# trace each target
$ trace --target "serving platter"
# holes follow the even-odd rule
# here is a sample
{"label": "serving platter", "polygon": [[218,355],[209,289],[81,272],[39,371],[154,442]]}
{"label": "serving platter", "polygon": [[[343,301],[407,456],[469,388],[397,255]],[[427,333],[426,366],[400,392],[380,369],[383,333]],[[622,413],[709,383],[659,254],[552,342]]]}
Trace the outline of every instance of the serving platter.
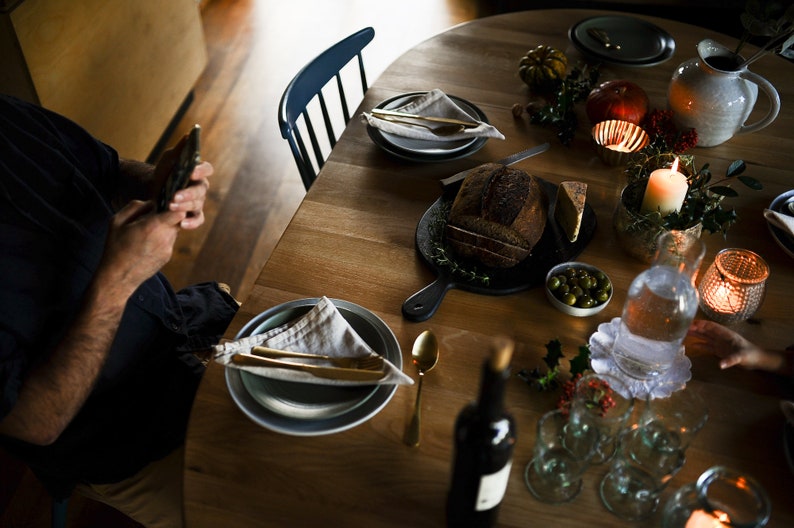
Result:
{"label": "serving platter", "polygon": [[442,243],[447,251],[452,252],[439,229],[443,229],[448,211],[461,184],[447,188],[442,196],[435,201],[422,216],[416,230],[416,247],[421,258],[438,275],[434,281],[406,299],[402,306],[403,317],[412,321],[423,321],[431,318],[440,305],[447,291],[454,288],[486,295],[505,295],[519,292],[542,284],[548,271],[555,265],[575,258],[582,252],[593,238],[597,223],[595,213],[590,205],[586,203],[579,235],[575,242],[570,242],[554,218],[557,185],[541,179],[549,199],[549,206],[546,225],[542,236],[527,258],[512,268],[489,268],[477,263],[460,259],[467,269],[475,269],[478,276],[488,276],[487,283],[451,271],[449,267],[440,265],[434,257],[437,245]]}
{"label": "serving platter", "polygon": [[[240,369],[225,368],[226,385],[236,405],[254,422],[270,430],[294,436],[315,436],[344,431],[362,423],[374,416],[386,405],[398,387],[394,384],[369,385],[361,387],[326,385],[288,381],[262,377]],[[398,341],[389,327],[374,313],[356,304],[336,299],[331,299],[338,311],[372,350],[382,355],[398,368],[402,369],[402,356]],[[262,333],[300,317],[313,308],[320,299],[308,298],[284,303],[259,314],[246,324],[237,335],[236,339]]]}

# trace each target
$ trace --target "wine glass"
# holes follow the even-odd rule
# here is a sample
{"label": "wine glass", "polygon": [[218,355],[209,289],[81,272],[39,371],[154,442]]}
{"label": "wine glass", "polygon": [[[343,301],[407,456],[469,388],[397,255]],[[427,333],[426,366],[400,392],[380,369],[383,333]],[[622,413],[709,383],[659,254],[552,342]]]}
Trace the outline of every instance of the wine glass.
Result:
{"label": "wine glass", "polygon": [[602,501],[609,511],[625,520],[640,520],[649,516],[656,510],[660,494],[670,480],[678,473],[685,461],[685,452],[690,442],[706,422],[708,415],[704,401],[694,388],[680,389],[663,398],[654,395],[668,393],[665,380],[650,389],[638,422],[632,426],[621,435],[617,454],[609,471],[601,481],[600,492]]}
{"label": "wine glass", "polygon": [[580,492],[582,485],[582,475],[588,466],[598,439],[598,432],[592,428],[579,428],[571,427],[565,414],[559,409],[544,414],[538,421],[534,457],[527,465],[524,472],[525,482],[528,488],[535,497],[543,502],[558,503],[570,501]]}
{"label": "wine glass", "polygon": [[620,432],[624,427],[634,407],[634,400],[625,383],[615,376],[608,374],[591,373],[579,378],[571,401],[569,422],[575,427],[584,428],[591,428],[597,431],[598,439],[595,451],[590,461],[591,464],[599,464],[611,459],[615,452],[617,438]]}

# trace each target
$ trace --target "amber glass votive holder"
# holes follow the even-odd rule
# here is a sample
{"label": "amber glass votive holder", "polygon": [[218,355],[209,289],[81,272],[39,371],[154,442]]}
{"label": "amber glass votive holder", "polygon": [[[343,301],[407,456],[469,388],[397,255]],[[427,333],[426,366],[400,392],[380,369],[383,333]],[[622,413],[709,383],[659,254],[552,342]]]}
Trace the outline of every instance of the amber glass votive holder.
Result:
{"label": "amber glass votive holder", "polygon": [[731,324],[751,318],[762,303],[769,274],[769,267],[763,258],[750,250],[730,248],[719,252],[711,266],[706,271],[698,287],[701,309],[708,318],[722,324]]}
{"label": "amber glass votive holder", "polygon": [[647,133],[639,126],[626,121],[616,120],[598,122],[591,130],[592,136],[599,157],[606,165],[617,166],[625,165],[632,155],[648,145],[650,139]]}

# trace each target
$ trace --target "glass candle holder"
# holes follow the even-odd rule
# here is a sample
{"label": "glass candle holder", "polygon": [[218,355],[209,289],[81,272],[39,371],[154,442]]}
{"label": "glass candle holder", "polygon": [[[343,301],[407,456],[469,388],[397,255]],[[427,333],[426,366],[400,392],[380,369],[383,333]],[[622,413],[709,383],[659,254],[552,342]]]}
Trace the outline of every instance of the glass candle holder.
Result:
{"label": "glass candle holder", "polygon": [[771,504],[765,491],[754,479],[725,467],[714,466],[701,475],[696,483],[685,485],[672,496],[664,508],[662,527],[667,528],[759,528],[767,525],[771,512]]}
{"label": "glass candle holder", "polygon": [[769,267],[762,257],[750,250],[729,248],[721,251],[716,256],[713,264],[707,269],[698,287],[701,309],[708,318],[723,324],[732,324],[749,318],[757,311],[764,297],[766,280],[769,274]]}

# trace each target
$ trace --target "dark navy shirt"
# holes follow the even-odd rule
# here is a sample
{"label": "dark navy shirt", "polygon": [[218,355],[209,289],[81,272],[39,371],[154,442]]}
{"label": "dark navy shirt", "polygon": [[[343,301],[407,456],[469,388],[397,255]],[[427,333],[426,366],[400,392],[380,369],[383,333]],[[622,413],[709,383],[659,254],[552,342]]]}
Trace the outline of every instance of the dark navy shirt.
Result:
{"label": "dark navy shirt", "polygon": [[[40,362],[46,361],[70,324],[101,257],[112,212],[111,201],[118,187],[119,166],[117,153],[66,118],[0,94],[0,420],[12,410],[27,373]],[[132,475],[148,463],[165,455],[183,441],[188,414],[203,368],[188,351],[218,342],[238,306],[213,283],[204,283],[175,293],[164,276],[158,273],[145,282],[130,298],[104,368],[86,404],[54,444],[43,447],[0,436],[3,446],[24,460],[55,495],[66,495],[74,484],[81,481],[99,483],[114,482]]]}

